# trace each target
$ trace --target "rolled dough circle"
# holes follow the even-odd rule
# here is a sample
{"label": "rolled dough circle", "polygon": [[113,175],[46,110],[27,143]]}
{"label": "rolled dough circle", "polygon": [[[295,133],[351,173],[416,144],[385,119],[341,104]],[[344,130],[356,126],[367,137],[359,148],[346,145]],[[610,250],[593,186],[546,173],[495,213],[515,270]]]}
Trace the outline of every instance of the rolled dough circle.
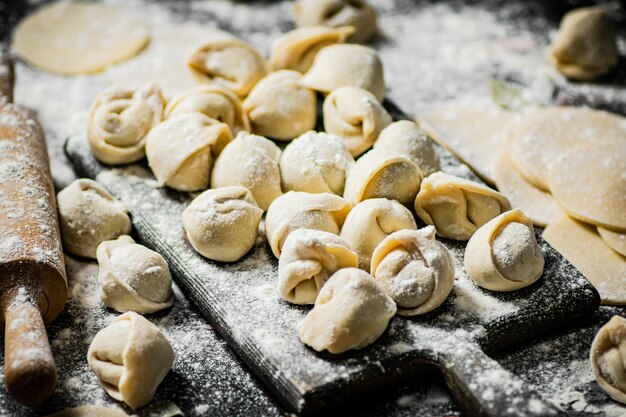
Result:
{"label": "rolled dough circle", "polygon": [[616,232],[600,227],[597,228],[599,234],[607,245],[620,254],[626,257],[626,233],[620,233]]}

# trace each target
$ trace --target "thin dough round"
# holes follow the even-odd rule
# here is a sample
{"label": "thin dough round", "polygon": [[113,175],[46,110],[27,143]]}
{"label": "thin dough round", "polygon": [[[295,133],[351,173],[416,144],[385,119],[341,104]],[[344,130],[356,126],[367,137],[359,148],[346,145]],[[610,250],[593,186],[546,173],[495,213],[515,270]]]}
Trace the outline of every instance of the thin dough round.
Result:
{"label": "thin dough round", "polygon": [[314,25],[321,25],[331,27],[350,26],[354,27],[354,31],[349,38],[351,42],[361,43],[369,40],[377,32],[377,19],[375,10],[364,0],[299,0],[294,6],[296,24],[299,28]]}
{"label": "thin dough round", "polygon": [[594,374],[597,381],[601,388],[612,398],[616,401],[626,405],[626,319],[616,315],[611,318],[605,325],[600,328],[592,343],[590,354],[590,359]]}
{"label": "thin dough round", "polygon": [[70,408],[45,416],[48,417],[129,417],[126,413],[121,410],[107,407],[97,406],[80,406],[78,407]]}
{"label": "thin dough round", "polygon": [[603,239],[607,245],[620,254],[626,257],[626,233],[618,233],[598,226],[597,230],[600,235]]}

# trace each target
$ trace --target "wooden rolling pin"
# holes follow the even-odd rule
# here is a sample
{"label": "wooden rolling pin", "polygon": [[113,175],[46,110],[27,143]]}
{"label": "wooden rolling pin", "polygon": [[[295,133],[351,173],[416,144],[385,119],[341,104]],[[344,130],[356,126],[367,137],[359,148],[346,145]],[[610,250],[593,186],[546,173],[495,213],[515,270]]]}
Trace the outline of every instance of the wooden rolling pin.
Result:
{"label": "wooden rolling pin", "polygon": [[64,308],[67,295],[67,284],[58,224],[56,203],[44,136],[40,126],[29,111],[12,103],[13,81],[13,67],[11,59],[0,50],[0,325],[4,323],[5,353],[5,382],[7,390],[13,398],[24,404],[33,405],[41,403],[53,393],[57,380],[57,372],[44,325],[57,317]]}

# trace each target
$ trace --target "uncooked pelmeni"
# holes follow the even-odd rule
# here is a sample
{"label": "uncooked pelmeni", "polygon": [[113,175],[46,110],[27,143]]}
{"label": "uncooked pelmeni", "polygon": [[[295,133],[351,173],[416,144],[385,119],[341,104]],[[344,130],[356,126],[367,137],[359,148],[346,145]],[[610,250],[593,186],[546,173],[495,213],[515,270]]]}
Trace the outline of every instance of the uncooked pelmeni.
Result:
{"label": "uncooked pelmeni", "polygon": [[162,120],[165,103],[160,90],[155,84],[148,84],[139,88],[122,88],[116,87],[105,90],[95,98],[90,111],[87,134],[89,144],[92,152],[99,161],[109,164],[125,164],[134,162],[145,157],[145,141],[147,133]]}
{"label": "uncooked pelmeni", "polygon": [[348,150],[355,158],[371,148],[383,129],[392,122],[392,118],[384,108],[370,92],[360,88],[352,87],[341,87],[332,91],[324,100],[323,109],[324,128],[328,133],[336,135],[344,139]]}
{"label": "uncooked pelmeni", "polygon": [[626,233],[618,233],[598,226],[597,230],[599,234],[607,245],[620,254],[626,257]]}
{"label": "uncooked pelmeni", "polygon": [[613,316],[597,333],[592,343],[590,355],[590,359],[594,374],[600,386],[612,399],[626,405],[626,319],[619,316]]}
{"label": "uncooked pelmeni", "polygon": [[322,288],[315,302],[314,308],[309,312],[299,326],[299,336],[301,341],[317,351],[327,350],[331,353],[338,354],[348,350],[364,348],[377,340],[385,330],[390,320],[396,312],[396,306],[394,302],[382,289],[375,279],[366,272],[356,268],[345,268],[337,271],[326,283]]}
{"label": "uncooked pelmeni", "polygon": [[315,93],[303,85],[301,73],[290,70],[279,70],[268,75],[257,83],[243,103],[243,107],[248,116],[253,133],[279,140],[291,140],[308,130],[315,128],[317,117],[317,98]]}
{"label": "uncooked pelmeni", "polygon": [[337,44],[323,47],[317,54],[309,71],[305,74],[304,82],[309,88],[326,94],[342,86],[349,86],[361,88],[371,92],[378,101],[382,101],[385,93],[385,86],[383,66],[378,54],[373,49],[359,45],[347,44]]}
{"label": "uncooked pelmeni", "polygon": [[352,207],[350,203],[336,195],[328,193],[319,193],[315,194],[291,191],[277,198],[268,209],[265,221],[265,231],[267,239],[275,256],[279,258],[285,241],[290,233],[298,229],[311,229],[324,231],[338,235],[345,220]]}
{"label": "uncooked pelmeni", "polygon": [[279,259],[278,280],[280,294],[286,300],[295,304],[313,304],[320,290],[327,280],[339,269],[358,266],[358,256],[343,239],[332,233],[310,229],[300,229],[292,232],[286,239]]}
{"label": "uncooked pelmeni", "polygon": [[231,262],[237,261],[251,249],[257,239],[258,227],[263,213],[249,190],[241,186],[228,186],[205,191],[195,198],[183,212],[182,219],[187,238],[196,251],[207,258],[218,261]]}
{"label": "uncooked pelmeni", "polygon": [[371,38],[377,31],[377,20],[375,10],[364,0],[299,0],[294,6],[296,25],[299,27],[303,27],[315,25],[321,25],[330,27],[351,26],[355,28],[354,32],[350,37],[350,41],[355,42],[365,42]]}
{"label": "uncooked pelmeni", "polygon": [[415,210],[418,215],[426,224],[434,225],[439,235],[447,238],[459,240],[468,240],[477,229],[502,213],[511,209],[510,203],[503,195],[492,189],[481,184],[442,172],[435,172],[427,177],[422,181],[420,190],[415,200]]}
{"label": "uncooked pelmeni", "polygon": [[113,320],[111,324],[97,333],[90,345],[87,356],[89,366],[99,379],[101,384],[108,394],[118,401],[122,401],[134,409],[140,408],[148,404],[152,399],[158,386],[170,370],[174,360],[174,353],[172,347],[159,328],[140,315],[133,312],[127,312]]}
{"label": "uncooked pelmeni", "polygon": [[224,85],[240,97],[245,97],[259,80],[266,76],[268,72],[268,66],[265,60],[257,50],[245,42],[235,39],[219,39],[205,44],[198,48],[189,58],[188,65],[203,76],[208,81]]}
{"label": "uncooked pelmeni", "polygon": [[471,237],[466,247],[464,259],[464,263],[467,274],[479,287],[494,291],[514,291],[531,285],[541,277],[544,269],[544,259],[536,240],[531,219],[527,217],[518,209],[514,209],[498,216],[479,228]]}
{"label": "uncooked pelmeni", "polygon": [[348,215],[342,227],[340,236],[357,252],[359,260],[359,268],[369,271],[372,254],[377,246],[389,235],[397,231],[405,229],[418,229],[415,220],[411,212],[405,207],[396,201],[382,198],[376,198],[363,201],[354,206]]}
{"label": "uncooked pelmeni", "polygon": [[440,170],[440,159],[435,148],[433,140],[427,135],[426,131],[413,121],[405,120],[401,120],[390,124],[381,131],[373,145],[375,150],[379,149],[396,152],[404,155],[410,158],[420,169],[425,176]]}
{"label": "uncooked pelmeni", "polygon": [[269,64],[274,71],[281,69],[289,69],[305,73],[311,66],[316,55],[322,47],[338,43],[343,43],[349,35],[354,32],[354,28],[350,26],[346,26],[334,28],[322,26],[309,26],[296,29],[286,33],[279,37],[272,43]]}
{"label": "uncooked pelmeni", "polygon": [[325,192],[342,195],[344,190],[345,182],[347,175],[354,165],[354,160],[346,148],[343,140],[336,136],[321,132],[308,131],[304,133],[289,144],[283,152],[280,161],[280,169],[284,191],[302,191],[312,193],[321,193]]}
{"label": "uncooked pelmeni", "polygon": [[186,113],[168,119],[158,125],[149,132],[146,142],[146,154],[149,165],[160,185],[165,185],[181,191],[194,191],[206,189],[209,183],[213,161],[233,138],[229,126],[216,120],[199,113]]}
{"label": "uncooked pelmeni", "polygon": [[101,298],[104,304],[120,312],[132,311],[142,314],[152,313],[172,306],[175,299],[172,292],[172,280],[167,263],[160,254],[134,242],[130,236],[124,235],[117,239],[102,242],[97,249],[97,258],[99,266],[98,280],[101,291]]}
{"label": "uncooked pelmeni", "polygon": [[418,166],[409,158],[401,154],[379,150],[373,150],[360,157],[347,177],[344,192],[344,198],[354,204],[370,198],[386,198],[398,201],[408,207],[412,204],[419,190],[423,175]]}
{"label": "uncooked pelmeni", "polygon": [[280,149],[271,141],[263,137],[244,132],[240,132],[232,142],[228,144],[216,161],[212,174],[211,187],[216,188],[235,185],[242,186],[250,190],[259,207],[266,211],[274,199],[282,194],[279,164],[281,153]]}
{"label": "uncooked pelmeni", "polygon": [[104,241],[114,239],[122,235],[129,234],[132,227],[127,208],[122,203],[117,201],[107,190],[95,181],[88,179],[77,179],[64,189],[58,193],[57,198],[61,235],[64,248],[75,255],[92,258],[96,258],[96,250],[99,244]]}
{"label": "uncooked pelmeni", "polygon": [[409,316],[425,314],[440,306],[448,296],[453,288],[455,273],[455,269],[453,257],[445,245],[435,240],[435,229],[431,225],[419,230],[401,230],[388,235],[376,248],[372,256],[371,273],[387,294],[395,301],[400,315]]}

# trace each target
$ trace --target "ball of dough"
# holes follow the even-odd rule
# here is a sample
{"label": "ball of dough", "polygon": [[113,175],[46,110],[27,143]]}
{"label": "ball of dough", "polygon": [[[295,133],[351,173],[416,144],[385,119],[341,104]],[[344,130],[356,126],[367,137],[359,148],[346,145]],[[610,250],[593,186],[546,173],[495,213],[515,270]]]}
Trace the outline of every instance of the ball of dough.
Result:
{"label": "ball of dough", "polygon": [[616,401],[626,405],[626,319],[619,316],[613,316],[598,332],[593,340],[591,348],[590,359],[594,374],[601,388],[612,398]]}
{"label": "ball of dough", "polygon": [[359,261],[359,268],[369,271],[372,254],[377,246],[389,235],[397,231],[405,229],[418,229],[415,220],[411,212],[405,207],[396,201],[382,198],[375,198],[358,203],[349,213],[341,230],[340,236],[358,253]]}
{"label": "ball of dough", "polygon": [[172,347],[159,328],[140,315],[133,312],[127,312],[115,318],[111,324],[97,333],[90,345],[87,356],[89,366],[99,379],[102,386],[110,396],[119,401],[123,401],[133,409],[138,409],[148,404],[152,399],[158,386],[170,370],[174,361],[174,353]]}
{"label": "ball of dough", "polygon": [[466,271],[469,277],[480,287],[494,291],[514,291],[531,285],[541,277],[544,269],[544,259],[536,240],[531,219],[525,216],[520,210],[514,209],[506,212],[496,217],[479,228],[471,237],[466,247],[464,261]]}
{"label": "ball of dough", "polygon": [[212,175],[211,184],[212,188],[217,188],[236,185],[245,187],[250,190],[259,207],[265,211],[276,198],[282,195],[279,162],[281,155],[280,149],[271,141],[263,137],[244,132],[240,132],[236,138],[227,146],[216,161]]}
{"label": "ball of dough", "polygon": [[563,18],[558,32],[553,42],[551,50],[551,58],[557,70],[567,77],[576,80],[592,80],[611,71],[618,64],[619,54],[615,28],[611,19],[601,7],[577,8],[567,13]]}
{"label": "ball of dough", "polygon": [[332,233],[310,229],[299,229],[292,232],[286,239],[279,260],[278,281],[280,294],[286,300],[295,304],[313,304],[320,290],[327,280],[339,269],[358,266],[358,256],[343,239]]}
{"label": "ball of dough", "polygon": [[326,94],[342,86],[349,86],[361,88],[372,93],[378,101],[382,101],[385,93],[385,83],[382,63],[377,53],[372,49],[364,46],[349,44],[335,44],[323,48],[317,53],[311,67],[304,77],[304,83],[309,88]]}
{"label": "ball of dough", "polygon": [[64,189],[58,193],[57,198],[61,236],[64,249],[76,255],[91,258],[96,258],[96,250],[99,244],[104,241],[114,239],[122,235],[129,234],[132,227],[127,208],[119,202],[101,185],[91,179],[77,179]]}
{"label": "ball of dough", "polygon": [[439,235],[446,238],[461,240],[468,240],[477,229],[502,213],[511,209],[509,201],[501,194],[484,185],[442,172],[435,172],[427,177],[422,181],[420,190],[415,200],[415,210],[419,217],[428,225],[434,225]]}
{"label": "ball of dough", "polygon": [[299,0],[294,6],[296,25],[300,27],[319,25],[331,27],[350,26],[354,27],[354,32],[349,38],[351,42],[361,43],[369,40],[377,32],[377,20],[375,10],[364,0]]}
{"label": "ball of dough", "polygon": [[250,45],[237,39],[222,39],[206,43],[197,49],[189,58],[188,65],[203,76],[206,80],[220,84],[228,88],[240,97],[245,97],[259,80],[266,76],[268,72],[268,65],[260,53]]}
{"label": "ball of dough", "polygon": [[347,150],[343,141],[338,137],[321,132],[310,131],[303,134],[290,143],[284,150],[280,160],[280,169],[283,187],[287,191],[302,191],[310,193],[331,193],[339,195],[343,194],[346,177],[354,165],[354,160]]}
{"label": "ball of dough", "polygon": [[226,262],[233,262],[238,260],[250,250],[256,241],[259,224],[263,213],[249,190],[241,186],[230,186],[208,190],[197,196],[183,212],[182,219],[187,238],[196,251],[209,259]]}
{"label": "ball of dough", "polygon": [[166,185],[174,189],[182,191],[193,191],[202,190],[208,188],[213,161],[232,139],[232,134],[228,125],[219,122],[200,113],[186,113],[167,119],[149,132],[146,143],[146,154],[150,168],[161,185]]}
{"label": "ball of dough", "polygon": [[98,280],[101,291],[101,298],[104,304],[120,312],[132,311],[142,314],[152,313],[172,306],[175,299],[172,292],[172,280],[167,263],[160,254],[134,242],[130,236],[124,235],[115,240],[105,241],[97,247],[97,258],[99,266]]}
{"label": "ball of dough", "polygon": [[98,160],[105,163],[114,165],[131,163],[141,159],[145,156],[145,139],[149,130],[161,122],[165,103],[159,88],[152,83],[139,88],[109,88],[98,95],[93,102],[89,117],[87,136],[91,151]]}
{"label": "ball of dough", "polygon": [[454,260],[449,250],[441,243],[435,240],[435,229],[431,225],[419,230],[401,230],[388,235],[376,248],[372,256],[371,273],[388,295],[395,301],[398,308],[398,314],[408,316],[421,315],[429,312],[441,305],[449,295],[453,287],[455,274]]}
{"label": "ball of dough", "polygon": [[309,26],[296,29],[286,33],[279,37],[272,43],[269,64],[274,71],[282,69],[289,69],[304,73],[310,68],[316,55],[322,47],[338,43],[343,43],[349,35],[354,32],[354,28],[350,26],[331,28],[323,26]]}
{"label": "ball of dough", "polygon": [[343,138],[350,153],[355,157],[359,156],[371,147],[378,137],[381,130],[392,122],[392,118],[384,108],[372,94],[364,89],[352,87],[340,87],[330,93],[324,101],[323,110],[324,127],[327,132]]}
{"label": "ball of dough", "polygon": [[344,352],[348,350],[364,348],[377,340],[385,330],[390,320],[396,314],[396,306],[394,302],[368,273],[356,268],[344,268],[336,272],[325,284],[317,297],[314,307],[300,324],[299,329],[300,340],[317,351],[327,350],[331,353],[336,354]]}
{"label": "ball of dough", "polygon": [[270,74],[257,83],[243,103],[243,107],[249,118],[253,133],[281,140],[291,140],[304,132],[315,128],[317,117],[317,98],[315,93],[304,86],[301,74],[295,71],[287,70],[280,70]]}
{"label": "ball of dough", "polygon": [[311,229],[324,231],[338,235],[346,217],[352,208],[351,204],[339,196],[328,193],[321,193],[313,194],[302,192],[290,191],[277,198],[268,209],[265,221],[265,230],[267,239],[275,256],[279,258],[285,241],[290,233],[298,229]]}

